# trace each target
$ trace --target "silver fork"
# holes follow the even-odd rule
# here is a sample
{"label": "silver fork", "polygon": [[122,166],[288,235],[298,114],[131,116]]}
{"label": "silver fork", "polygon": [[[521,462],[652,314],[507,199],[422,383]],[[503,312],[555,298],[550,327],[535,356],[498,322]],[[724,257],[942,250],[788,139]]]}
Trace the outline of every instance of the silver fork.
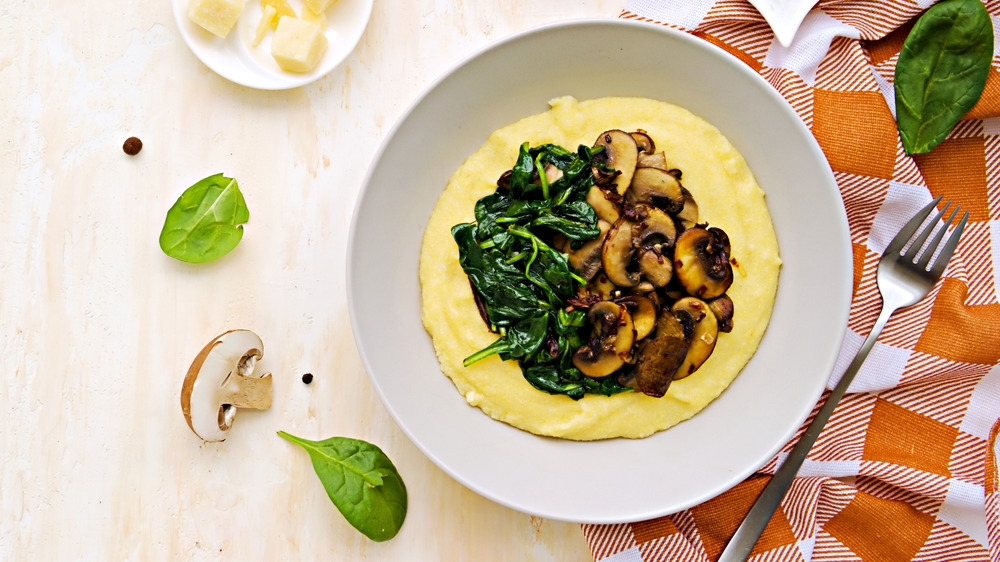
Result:
{"label": "silver fork", "polygon": [[938,230],[924,251],[920,250],[951,204],[947,202],[931,222],[913,238],[917,230],[940,201],[939,196],[915,215],[890,242],[879,261],[877,272],[877,284],[882,297],[883,307],[874,326],[851,363],[784,462],[765,487],[720,557],[719,562],[745,561],[789,487],[820,432],[862,365],[889,318],[896,310],[914,305],[926,296],[939,279],[956,248],[968,218],[967,211],[940,250],[936,252],[959,209],[957,205],[947,220]]}

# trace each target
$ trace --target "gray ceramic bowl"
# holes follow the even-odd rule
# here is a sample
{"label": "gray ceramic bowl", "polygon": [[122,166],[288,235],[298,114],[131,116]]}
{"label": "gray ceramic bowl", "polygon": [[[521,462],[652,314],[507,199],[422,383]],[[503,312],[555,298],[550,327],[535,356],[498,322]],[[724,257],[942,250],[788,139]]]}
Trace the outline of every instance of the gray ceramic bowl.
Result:
{"label": "gray ceramic bowl", "polygon": [[[847,221],[830,169],[814,138],[785,101],[749,67],[705,41],[658,26],[615,20],[569,22],[528,31],[498,42],[456,67],[416,101],[385,140],[369,171],[353,218],[348,263],[350,313],[356,341],[373,386],[402,430],[440,468],[471,489],[506,506],[535,515],[567,521],[611,523],[645,519],[682,510],[722,493],[761,467],[786,443],[811,411],[833,369],[845,329],[850,300],[852,267]],[[645,439],[578,442],[538,437],[496,421],[469,405],[440,370],[430,340],[422,326],[418,266],[421,237],[430,212],[453,171],[497,128],[547,109],[547,101],[566,94],[581,99],[609,96],[642,96],[683,106],[718,127],[745,157],[767,195],[784,262],[771,324],[756,354],[727,391],[691,420]],[[525,62],[539,62],[538,53],[561,54],[543,72],[525,72]],[[572,479],[551,476],[572,473]]]}

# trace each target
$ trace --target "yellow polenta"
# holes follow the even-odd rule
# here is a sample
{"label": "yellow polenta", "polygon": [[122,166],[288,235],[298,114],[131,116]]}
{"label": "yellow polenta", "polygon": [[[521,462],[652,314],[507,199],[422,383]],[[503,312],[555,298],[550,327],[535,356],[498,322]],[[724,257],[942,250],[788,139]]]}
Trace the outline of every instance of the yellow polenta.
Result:
{"label": "yellow polenta", "polygon": [[[692,417],[714,399],[730,384],[754,353],[769,322],[777,286],[780,264],[777,241],[763,195],[744,159],[716,128],[682,108],[652,100],[636,98],[607,98],[583,101],[564,96],[550,102],[551,110],[521,120],[492,133],[485,143],[455,172],[432,212],[424,235],[419,268],[422,291],[423,323],[432,339],[442,369],[469,403],[494,418],[535,434],[578,440],[590,440],[617,437],[642,438]],[[537,391],[524,378],[516,361],[502,362],[496,355],[465,368],[462,360],[498,338],[485,327],[475,304],[468,279],[459,265],[457,246],[449,231],[454,224],[473,221],[476,200],[496,190],[496,179],[513,165],[520,145],[527,140],[533,147],[548,142],[573,150],[581,144],[591,146],[600,133],[608,129],[645,130],[667,157],[668,167],[682,169],[684,186],[691,191],[699,207],[701,221],[723,229],[728,235],[736,262],[734,282],[728,292],[735,305],[734,330],[720,334],[714,353],[698,371],[682,380],[674,381],[665,397],[653,398],[634,391],[613,396],[588,395],[578,401]]]}

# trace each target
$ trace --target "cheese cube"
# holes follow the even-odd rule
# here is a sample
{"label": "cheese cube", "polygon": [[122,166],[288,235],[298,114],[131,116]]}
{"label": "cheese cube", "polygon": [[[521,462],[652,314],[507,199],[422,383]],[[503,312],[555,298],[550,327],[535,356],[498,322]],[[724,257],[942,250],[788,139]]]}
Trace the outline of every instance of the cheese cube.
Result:
{"label": "cheese cube", "polygon": [[267,28],[271,26],[271,22],[276,19],[276,11],[274,7],[270,5],[264,7],[262,16],[256,28],[254,38],[252,42],[252,46],[256,47],[262,40]]}
{"label": "cheese cube", "polygon": [[282,69],[292,72],[309,72],[315,67],[326,50],[328,41],[318,25],[296,18],[285,16],[280,19],[271,44],[271,54]]}
{"label": "cheese cube", "polygon": [[305,0],[305,4],[313,13],[318,14],[323,12],[333,4],[335,0]]}
{"label": "cheese cube", "polygon": [[220,37],[225,38],[236,23],[244,7],[244,0],[190,0],[188,6],[188,17],[195,23],[210,32]]}
{"label": "cheese cube", "polygon": [[276,15],[269,25],[270,25],[272,30],[276,30],[278,22],[282,16],[298,17],[296,13],[286,0],[260,0],[261,8],[266,10],[267,6],[271,6],[276,11]]}

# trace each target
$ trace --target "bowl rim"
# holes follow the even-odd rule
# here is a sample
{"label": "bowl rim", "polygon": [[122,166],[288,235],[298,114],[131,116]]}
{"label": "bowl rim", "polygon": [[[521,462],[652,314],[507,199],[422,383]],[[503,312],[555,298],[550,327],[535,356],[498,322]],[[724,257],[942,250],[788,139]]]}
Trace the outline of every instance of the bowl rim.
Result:
{"label": "bowl rim", "polygon": [[[850,267],[845,270],[841,282],[843,294],[836,295],[845,304],[830,321],[841,327],[831,354],[816,362],[816,368],[828,373],[813,391],[811,400],[800,405],[797,423],[789,425],[783,434],[775,436],[774,444],[763,453],[759,462],[746,465],[740,470],[734,471],[712,491],[707,491],[677,505],[619,517],[578,517],[521,505],[484,488],[456,471],[425,445],[401,418],[374,374],[365,345],[358,331],[359,323],[354,281],[354,264],[361,209],[365,206],[372,178],[391,141],[423,102],[448,79],[466,65],[492,51],[531,36],[565,28],[584,28],[590,26],[613,26],[660,32],[729,60],[736,71],[763,86],[767,93],[794,121],[794,127],[800,129],[810,141],[808,148],[824,166],[830,184],[836,189],[837,185],[828,161],[812,133],[784,97],[756,71],[720,47],[678,29],[643,21],[614,18],[574,18],[531,27],[515,32],[476,50],[458,61],[429,83],[399,116],[384,136],[367,169],[354,205],[349,230],[345,272],[349,316],[356,345],[367,376],[382,404],[411,443],[440,469],[465,487],[494,502],[520,512],[555,520],[585,524],[617,524],[645,520],[680,512],[716,497],[744,481],[773,459],[801,428],[812,412],[834,373],[839,353],[847,333],[851,299],[853,293]],[[846,235],[842,241],[839,259],[848,264],[852,264],[849,223],[842,202],[836,217],[841,231]]]}

